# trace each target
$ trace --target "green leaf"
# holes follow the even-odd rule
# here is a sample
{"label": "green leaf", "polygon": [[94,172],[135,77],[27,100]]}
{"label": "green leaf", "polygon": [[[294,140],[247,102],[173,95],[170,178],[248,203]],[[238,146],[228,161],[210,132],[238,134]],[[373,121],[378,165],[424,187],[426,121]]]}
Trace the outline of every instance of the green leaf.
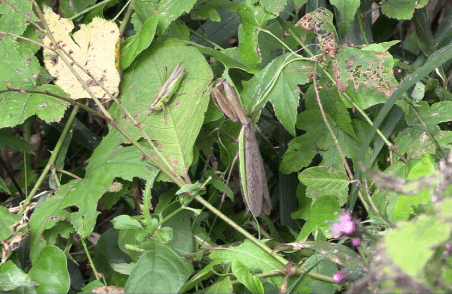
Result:
{"label": "green leaf", "polygon": [[18,267],[10,259],[0,266],[0,291],[8,292],[9,291],[14,291],[14,293],[36,293],[31,288],[39,285],[32,281],[29,276]]}
{"label": "green leaf", "polygon": [[407,20],[413,17],[414,10],[424,7],[430,0],[389,0],[382,3],[381,8],[382,6],[382,12],[391,18],[395,18],[401,20],[405,19]]}
{"label": "green leaf", "polygon": [[14,41],[9,37],[5,37],[0,43],[0,89],[5,90],[8,82],[11,82],[10,88],[15,88],[26,89],[36,86],[36,82],[41,68],[38,60],[27,46],[18,43]]}
{"label": "green leaf", "polygon": [[254,276],[246,266],[238,260],[235,260],[232,264],[232,272],[236,277],[238,281],[239,281],[248,288],[251,292],[252,293],[264,293],[264,289],[262,283],[258,277]]}
{"label": "green leaf", "polygon": [[311,31],[317,35],[318,45],[324,54],[328,54],[334,57],[337,51],[337,36],[336,29],[333,22],[333,13],[321,5],[319,8],[317,3],[313,3],[315,7],[318,7],[316,10],[306,14],[301,20],[297,22],[296,26],[299,26],[306,30]]}
{"label": "green leaf", "polygon": [[194,271],[192,264],[186,260],[176,251],[171,247],[167,245],[159,243],[154,243],[154,249],[143,254],[132,271],[128,280],[125,286],[125,293],[178,293],[183,285]]}
{"label": "green leaf", "polygon": [[[298,116],[297,128],[306,130],[306,133],[296,138],[289,142],[289,147],[287,151],[284,155],[279,169],[283,173],[288,173],[295,172],[309,165],[316,154],[321,154],[323,158],[321,165],[326,167],[330,171],[344,171],[343,162],[330,132],[326,126],[321,114],[319,110],[312,109],[304,112]],[[360,143],[348,135],[338,127],[328,114],[326,114],[329,123],[345,156],[357,163],[357,159],[360,148]],[[370,148],[368,148],[364,162],[369,162],[371,158]],[[353,124],[357,124],[355,121]]]}
{"label": "green leaf", "polygon": [[288,1],[286,0],[261,0],[260,3],[262,6],[267,12],[277,16],[279,16],[286,6]]}
{"label": "green leaf", "polygon": [[233,292],[233,288],[232,283],[229,276],[215,283],[208,288],[204,293],[210,293],[214,294],[219,293],[231,293]]}
{"label": "green leaf", "polygon": [[[135,120],[139,123],[142,129],[153,141],[160,153],[174,171],[183,177],[193,161],[193,147],[204,119],[203,115],[208,108],[210,90],[209,85],[212,78],[212,72],[203,55],[194,48],[181,45],[177,42],[166,42],[156,43],[150,49],[143,52],[128,69],[123,78],[121,96],[122,105],[135,116]],[[185,76],[171,101],[165,105],[165,110],[150,112],[148,108],[166,81],[165,74],[165,68],[174,69],[179,62],[186,68]],[[119,109],[120,113],[116,116],[119,124],[135,138],[139,139],[142,135],[131,120],[121,118],[123,111]],[[156,160],[163,160],[160,156],[155,153]]]}
{"label": "green leaf", "polygon": [[349,179],[345,173],[346,172],[329,172],[325,167],[320,166],[316,167],[313,167],[306,169],[298,175],[299,180],[305,185],[310,188],[318,192],[320,196],[326,195],[330,195],[334,194],[337,198],[339,200],[339,204],[342,205],[347,202],[348,194],[348,189]]}
{"label": "green leaf", "polygon": [[[237,260],[240,260],[240,262],[251,270],[259,269],[263,272],[267,272],[275,270],[281,270],[282,265],[278,262],[266,252],[248,240],[246,240],[238,246],[232,246],[228,248],[223,248],[220,250],[213,250],[209,256],[212,260],[212,262],[221,262],[226,264],[230,264]],[[267,278],[275,284],[281,285],[284,279],[281,275],[276,277],[271,277]]]}
{"label": "green leaf", "polygon": [[219,51],[211,48],[205,47],[201,47],[191,42],[187,42],[187,44],[193,45],[197,47],[197,48],[201,53],[209,55],[213,57],[223,64],[227,69],[232,68],[238,68],[243,70],[249,73],[256,73],[260,71],[260,69],[248,65],[242,62],[238,56],[238,52],[237,48],[230,48]]}
{"label": "green leaf", "polygon": [[191,18],[194,19],[201,19],[205,20],[209,19],[214,22],[220,22],[221,20],[220,15],[216,9],[218,8],[219,4],[220,3],[225,1],[211,0],[203,0],[201,1],[197,1],[197,2],[194,7],[191,11]]}
{"label": "green leaf", "polygon": [[95,4],[97,0],[90,0],[76,1],[74,2],[70,0],[62,0],[60,3],[60,10],[63,15],[63,17],[68,18],[75,15],[76,14]]}
{"label": "green leaf", "polygon": [[[15,0],[7,1],[1,1],[4,3],[0,3],[0,31],[12,33],[18,35],[22,35],[25,31],[28,25],[28,23],[23,15],[32,14],[32,1]],[[37,18],[34,14],[32,15],[27,16],[36,22]],[[13,6],[9,5],[10,2]]]}
{"label": "green leaf", "polygon": [[250,5],[246,2],[244,2],[238,7],[237,12],[242,21],[238,29],[239,45],[239,50],[240,58],[246,63],[252,66],[258,65],[261,61],[261,57],[259,53],[258,38],[260,30],[272,16],[267,12],[263,10],[260,6],[254,5]]}
{"label": "green leaf", "polygon": [[338,25],[341,36],[345,36],[346,33],[350,27],[350,25],[353,21],[355,17],[355,14],[360,5],[360,1],[358,0],[331,0],[331,4],[332,4],[339,10],[340,14],[340,18],[341,20]]}
{"label": "green leaf", "polygon": [[[405,78],[388,100],[375,119],[371,130],[370,130],[365,138],[363,146],[368,147],[377,129],[383,121],[397,100],[412,86],[418,81],[427,75],[452,57],[452,45],[450,44],[432,54],[422,67],[418,68],[414,73]],[[350,208],[353,208],[357,197],[357,193],[358,189],[354,189],[352,194],[350,196]],[[363,161],[368,150],[363,148],[362,149],[359,155],[359,160]],[[355,172],[355,178],[361,178],[361,169],[358,167]]]}
{"label": "green leaf", "polygon": [[118,235],[117,231],[112,228],[102,234],[97,244],[94,248],[94,257],[93,255],[94,264],[98,272],[102,272],[103,275],[108,284],[111,285],[116,277],[119,273],[115,272],[110,264],[114,263],[118,264],[123,263],[127,263],[131,262],[131,258],[124,252],[119,248],[118,241]]}
{"label": "green leaf", "polygon": [[[305,277],[308,286],[312,293],[334,293],[337,288],[335,284],[311,278],[312,277]],[[338,270],[338,266],[331,261],[327,259],[322,261],[313,269],[312,273],[313,272],[327,276],[333,276]],[[305,261],[303,265],[304,268],[308,268],[316,264],[321,256],[314,254]],[[351,260],[360,260],[360,257],[354,256]],[[327,251],[323,251],[324,254]],[[364,265],[362,265],[364,270]],[[344,258],[344,256],[340,256]]]}
{"label": "green leaf", "polygon": [[175,195],[179,195],[188,192],[196,192],[196,193],[200,191],[205,189],[202,185],[201,183],[197,182],[196,183],[188,184],[187,184],[183,186],[177,191]]}
{"label": "green leaf", "polygon": [[[325,113],[329,114],[336,124],[344,131],[353,138],[357,140],[358,138],[352,125],[352,120],[350,116],[349,112],[338,92],[336,87],[328,87],[328,80],[324,79],[320,83],[316,83],[324,88],[318,91],[320,100]],[[319,109],[319,105],[316,99],[316,94],[314,90],[314,86],[312,84],[309,88],[303,98],[306,100],[306,110],[308,111],[313,110],[317,111]]]}
{"label": "green leaf", "polygon": [[171,23],[185,13],[190,12],[197,0],[178,1],[166,0],[160,1],[156,1],[138,0],[134,2],[135,9],[132,18],[132,22],[134,25],[135,31],[140,32],[143,30],[142,24],[149,18],[154,14],[158,23],[157,28],[157,35],[162,36],[165,31]]}
{"label": "green leaf", "polygon": [[0,189],[4,191],[6,193],[11,195],[11,193],[8,188],[4,182],[2,178],[0,178]]}
{"label": "green leaf", "polygon": [[419,81],[420,82],[417,82],[411,94],[411,98],[417,102],[418,102],[424,98],[425,92],[425,85],[423,82]]}
{"label": "green leaf", "polygon": [[130,263],[111,263],[111,266],[115,271],[125,275],[130,275],[133,269],[136,265],[135,261]]}
{"label": "green leaf", "polygon": [[120,215],[111,220],[111,224],[112,223],[114,228],[119,230],[120,229],[143,229],[143,227],[140,222],[136,219],[130,216],[126,215]]}
{"label": "green leaf", "polygon": [[47,230],[43,232],[43,237],[48,243],[49,244],[56,244],[56,240],[58,236],[60,236],[66,239],[70,239],[69,238],[74,232],[73,228],[72,227],[69,222],[61,221],[63,222],[58,222],[51,230]]}
{"label": "green leaf", "polygon": [[94,280],[89,283],[84,287],[82,288],[82,292],[79,292],[83,294],[88,294],[92,293],[93,290],[95,290],[100,287],[104,287],[105,286],[104,283],[98,280]]}
{"label": "green leaf", "polygon": [[437,247],[449,239],[452,232],[452,226],[447,222],[442,221],[435,216],[420,215],[413,221],[402,221],[397,223],[397,228],[386,235],[383,241],[383,245],[387,255],[398,268],[407,274],[417,278],[423,275],[424,268],[433,256]]}
{"label": "green leaf", "polygon": [[296,239],[298,241],[304,241],[310,234],[316,230],[321,229],[325,234],[330,229],[331,225],[326,222],[336,221],[337,217],[336,213],[341,211],[340,205],[338,204],[337,199],[333,196],[322,196],[314,202],[310,212],[310,215]]}
{"label": "green leaf", "polygon": [[181,254],[187,254],[195,252],[193,230],[193,222],[190,215],[189,211],[181,211],[166,222],[165,221],[165,226],[171,228],[173,232],[173,237],[168,244],[172,246],[175,249]]}
{"label": "green leaf", "polygon": [[190,12],[193,7],[197,1],[196,0],[176,1],[167,0],[160,1],[157,9],[159,22],[158,25],[158,31],[160,35],[167,29],[171,22],[179,18],[182,14]]}
{"label": "green leaf", "polygon": [[[5,114],[0,117],[0,128],[5,127],[12,127],[23,123],[27,118],[36,114],[43,120],[48,123],[60,121],[63,116],[65,111],[68,107],[69,103],[63,101],[49,96],[45,94],[31,93],[8,92],[0,94],[0,114]],[[43,92],[47,91],[60,96],[66,97],[69,96],[56,85],[43,85],[32,89]]]}
{"label": "green leaf", "polygon": [[393,75],[394,60],[390,54],[386,52],[381,52],[381,47],[374,48],[373,50],[367,48],[361,49],[343,46],[333,61],[333,78],[335,79],[337,87],[340,92],[347,92],[352,98],[362,109],[366,109],[373,105],[386,102],[387,98],[393,93],[397,86],[397,82]]}
{"label": "green leaf", "polygon": [[[197,272],[188,280],[180,291],[180,293],[186,293],[191,289],[201,282],[209,278],[213,275],[213,268],[214,264],[213,263],[209,263],[209,264]],[[224,292],[222,291],[217,292],[219,293],[223,293]],[[225,293],[231,293],[226,291]],[[231,286],[231,290],[232,292],[232,288]]]}
{"label": "green leaf", "polygon": [[[73,180],[62,186],[53,198],[49,199],[36,209],[30,220],[30,228],[32,232],[31,243],[31,258],[34,262],[42,247],[46,245],[46,241],[40,241],[40,234],[46,229],[52,228],[56,222],[69,218],[76,232],[83,238],[87,237],[93,229],[99,212],[96,211],[97,203],[100,198],[110,187],[115,177],[120,177],[127,180],[132,181],[134,177],[140,177],[146,179],[155,175],[159,171],[155,168],[148,169],[149,164],[140,160],[140,154],[136,148],[132,146],[124,147],[120,145],[122,141],[122,136],[116,131],[113,128],[110,132],[102,141],[91,156],[89,165],[86,168],[86,177],[82,180]],[[71,206],[77,206],[78,212],[69,213],[65,209]]]}
{"label": "green leaf", "polygon": [[246,83],[244,83],[244,88],[241,94],[242,105],[247,112],[257,106],[258,102],[262,107],[268,100],[273,104],[276,115],[288,132],[295,137],[295,125],[300,94],[298,85],[308,83],[309,81],[308,75],[313,69],[312,62],[304,61],[290,54],[286,54],[275,59]]}
{"label": "green leaf", "polygon": [[[414,211],[411,205],[417,206],[419,203],[424,205],[430,202],[430,194],[428,190],[422,189],[423,191],[415,195],[401,195],[398,199],[395,209],[394,214],[394,220],[407,220]],[[435,163],[431,155],[425,154],[419,162],[412,167],[407,177],[410,180],[433,174],[435,171]]]}
{"label": "green leaf", "polygon": [[55,246],[45,246],[34,263],[28,274],[32,281],[38,283],[39,285],[36,289],[36,293],[67,293],[70,286],[70,278],[67,269],[67,260],[63,251]]}
{"label": "green leaf", "polygon": [[140,53],[149,47],[154,38],[156,32],[158,21],[157,15],[153,15],[147,19],[142,26],[141,31],[137,34],[131,37],[127,38],[124,43],[121,47],[121,61],[120,65],[122,70],[124,70],[130,66],[131,64]]}

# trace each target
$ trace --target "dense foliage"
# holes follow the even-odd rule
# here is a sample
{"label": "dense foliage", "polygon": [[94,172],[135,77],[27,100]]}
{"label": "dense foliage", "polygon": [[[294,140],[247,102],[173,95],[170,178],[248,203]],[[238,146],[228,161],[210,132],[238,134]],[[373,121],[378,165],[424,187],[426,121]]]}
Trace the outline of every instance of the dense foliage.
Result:
{"label": "dense foliage", "polygon": [[415,293],[452,292],[452,164],[451,86],[452,26],[451,2],[430,0],[278,0],[181,0],[106,0],[56,1],[4,0],[0,2],[0,193],[0,238],[1,244],[0,291],[15,293],[174,293],[179,292],[232,293],[338,293]]}

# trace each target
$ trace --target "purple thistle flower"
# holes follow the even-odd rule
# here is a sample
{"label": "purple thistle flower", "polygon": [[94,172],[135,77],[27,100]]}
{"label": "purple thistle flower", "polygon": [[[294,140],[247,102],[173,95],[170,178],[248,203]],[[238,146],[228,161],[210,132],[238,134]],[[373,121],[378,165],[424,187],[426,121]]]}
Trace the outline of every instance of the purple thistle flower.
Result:
{"label": "purple thistle flower", "polygon": [[336,272],[333,276],[333,281],[338,284],[343,280],[343,276],[341,272],[339,271],[340,272]]}

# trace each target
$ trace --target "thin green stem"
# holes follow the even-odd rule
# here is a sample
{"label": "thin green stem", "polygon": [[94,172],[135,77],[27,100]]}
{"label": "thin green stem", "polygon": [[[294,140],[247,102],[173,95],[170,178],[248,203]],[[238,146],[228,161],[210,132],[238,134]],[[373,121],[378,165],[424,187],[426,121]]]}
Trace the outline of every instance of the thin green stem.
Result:
{"label": "thin green stem", "polygon": [[286,265],[288,261],[281,256],[272,252],[272,250],[261,242],[248,232],[240,226],[234,222],[214,207],[202,197],[196,194],[195,199],[200,203],[214,213],[229,225],[259,247],[269,254],[277,260],[283,265]]}
{"label": "thin green stem", "polygon": [[278,41],[278,42],[282,44],[284,48],[285,48],[292,53],[295,52],[281,40],[275,35],[271,32],[267,30],[259,28],[258,29],[259,31],[264,32],[268,34]]}
{"label": "thin green stem", "polygon": [[104,0],[94,5],[89,7],[82,11],[69,18],[71,20],[73,20],[93,10],[102,5],[106,4],[111,1],[114,1],[112,0]]}
{"label": "thin green stem", "polygon": [[224,50],[224,48],[212,41],[205,37],[204,35],[200,34],[194,30],[187,26],[188,30],[194,35],[206,42],[213,46],[215,49],[220,50]]}
{"label": "thin green stem", "polygon": [[97,271],[95,266],[88,249],[85,242],[84,238],[80,238],[81,243],[85,251],[87,257],[89,261],[91,267],[97,280],[100,282],[101,282],[100,277]]}
{"label": "thin green stem", "polygon": [[[15,179],[9,168],[6,164],[1,156],[0,157],[0,166],[2,166],[4,168],[12,182],[15,187],[23,199],[27,198],[26,197],[20,186]],[[14,192],[13,197],[15,197],[18,202],[22,201],[21,200],[20,198],[17,198],[15,193]]]}
{"label": "thin green stem", "polygon": [[[419,113],[416,108],[411,104],[413,103],[408,103],[410,107],[415,114],[421,124],[425,130],[427,134],[432,141],[436,148],[436,151],[438,155],[442,158],[446,157],[445,156],[445,153],[443,152],[441,147],[437,141],[427,125],[419,114]],[[406,97],[405,100],[407,100]]]}
{"label": "thin green stem", "polygon": [[128,23],[131,17],[132,13],[134,9],[134,0],[132,0],[132,1],[129,5],[119,28],[120,35],[124,35],[123,34]]}
{"label": "thin green stem", "polygon": [[77,113],[80,107],[75,106],[65,126],[55,147],[45,167],[37,181],[32,190],[25,200],[19,212],[19,215],[23,213],[34,196],[38,190],[48,173],[52,165],[54,165],[57,157],[63,145],[65,139],[73,125]]}
{"label": "thin green stem", "polygon": [[283,29],[287,31],[302,48],[311,56],[314,56],[314,54],[309,50],[307,46],[292,30],[280,17],[277,17],[277,20],[279,24],[283,27]]}
{"label": "thin green stem", "polygon": [[[361,35],[363,38],[364,43],[367,45],[369,44],[369,42],[367,38],[366,33],[363,22],[362,18],[362,14],[361,14],[360,10],[359,10],[357,16],[358,23],[361,34]],[[361,8],[357,8],[359,9]]]}

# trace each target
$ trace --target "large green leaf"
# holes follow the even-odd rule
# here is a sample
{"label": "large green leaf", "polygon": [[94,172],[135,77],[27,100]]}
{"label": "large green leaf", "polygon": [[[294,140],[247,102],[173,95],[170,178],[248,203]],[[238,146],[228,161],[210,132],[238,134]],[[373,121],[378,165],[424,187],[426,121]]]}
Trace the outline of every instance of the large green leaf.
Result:
{"label": "large green leaf", "polygon": [[126,39],[124,43],[121,47],[121,61],[120,65],[122,70],[125,70],[135,59],[140,53],[149,47],[154,38],[155,34],[157,28],[158,20],[156,15],[152,15],[143,23],[142,28],[137,34]]}
{"label": "large green leaf", "polygon": [[[18,35],[22,35],[26,29],[28,25],[28,23],[23,15],[32,14],[32,1],[14,0],[10,1],[1,1],[4,3],[0,3],[0,31],[12,33]],[[32,20],[36,21],[36,15],[28,15]],[[12,5],[11,7],[10,2]]]}
{"label": "large green leaf", "polygon": [[[213,262],[220,262],[228,264],[232,264],[234,261],[239,260],[243,265],[247,267],[251,270],[259,269],[263,272],[267,272],[275,270],[281,270],[282,265],[267,253],[248,240],[245,240],[241,245],[237,246],[232,246],[228,248],[220,248],[217,250],[213,250],[209,256]],[[284,279],[282,276],[277,276],[268,278],[277,285],[281,285]],[[302,282],[300,287],[306,287],[306,283]]]}
{"label": "large green leaf", "polygon": [[275,15],[279,16],[284,9],[287,4],[288,1],[286,0],[261,0],[260,3],[265,10],[270,13]]}
{"label": "large green leaf", "polygon": [[16,291],[13,293],[36,293],[32,287],[38,286],[38,284],[32,281],[29,276],[13,263],[13,261],[9,260],[0,266],[0,291]]}
{"label": "large green leaf", "polygon": [[254,276],[251,272],[248,267],[247,267],[242,263],[238,260],[236,260],[232,262],[232,271],[233,273],[241,283],[245,285],[251,292],[252,293],[264,293],[264,289],[262,283],[258,277]]}
{"label": "large green leaf", "polygon": [[[134,177],[140,177],[146,179],[150,178],[159,171],[155,168],[148,169],[149,164],[140,160],[140,154],[136,148],[132,146],[125,147],[121,146],[122,138],[120,134],[114,130],[111,130],[94,152],[86,169],[86,175],[84,179],[71,181],[60,187],[53,197],[45,202],[35,211],[30,220],[30,227],[32,232],[31,241],[31,257],[34,262],[39,252],[46,244],[46,240],[40,240],[40,235],[44,230],[52,228],[56,222],[69,218],[77,233],[83,238],[87,237],[90,234],[94,227],[98,213],[96,210],[98,200],[110,187],[115,177],[120,177],[132,181]],[[69,213],[66,209],[72,206],[79,208],[77,212]]]}
{"label": "large green leaf", "polygon": [[239,47],[240,58],[246,63],[252,66],[258,65],[261,61],[261,57],[259,53],[258,40],[258,36],[262,27],[273,16],[257,5],[253,5],[247,2],[244,2],[238,7],[237,12],[242,20],[242,24],[238,27]]}
{"label": "large green leaf", "polygon": [[219,281],[210,286],[204,293],[210,293],[214,294],[219,293],[232,293],[233,291],[233,289],[230,277],[229,276]]}
{"label": "large green leaf", "polygon": [[[185,176],[193,160],[193,147],[203,122],[204,116],[208,106],[210,90],[209,84],[213,77],[211,70],[202,54],[194,48],[181,45],[177,42],[162,42],[157,44],[150,49],[142,53],[129,68],[123,78],[120,97],[123,105],[134,117],[142,129],[151,138],[163,157],[177,174]],[[174,96],[166,105],[164,110],[150,112],[149,107],[169,75],[176,67],[179,62],[186,70],[185,76],[182,81],[179,88]],[[143,136],[130,119],[122,116],[123,111],[117,115],[118,123],[137,140]],[[156,160],[163,160],[156,153],[155,155]],[[165,67],[169,73],[165,75]]]}
{"label": "large green leaf", "polygon": [[302,229],[297,237],[297,241],[305,241],[310,234],[316,230],[321,229],[325,234],[329,230],[331,226],[328,222],[336,221],[337,217],[336,213],[341,211],[341,210],[336,198],[333,196],[322,196],[313,203],[307,222],[303,225]]}
{"label": "large green leaf", "polygon": [[134,23],[135,31],[139,32],[143,29],[142,24],[146,22],[152,15],[156,16],[158,23],[157,33],[160,37],[174,20],[175,20],[185,13],[190,12],[196,2],[196,0],[179,1],[165,0],[157,2],[157,1],[138,0],[134,2],[135,9],[135,13],[132,19],[133,25]]}
{"label": "large green leaf", "polygon": [[394,61],[392,57],[385,49],[384,45],[376,44],[360,49],[343,46],[333,61],[333,76],[336,82],[339,92],[347,92],[352,98],[362,109],[366,109],[373,105],[386,102],[386,100],[393,92],[397,86],[397,82],[393,75],[393,71]]}
{"label": "large green leaf", "polygon": [[[430,193],[426,190],[422,189],[419,193],[415,195],[400,195],[394,210],[394,220],[407,220],[414,211],[412,207],[421,204],[425,205],[430,202]],[[429,154],[425,154],[420,161],[415,164],[410,170],[407,179],[412,180],[421,177],[430,175],[434,173],[435,169],[435,163],[433,159]]]}
{"label": "large green leaf", "polygon": [[[333,173],[328,171],[325,167],[320,166],[316,167],[312,167],[304,170],[298,176],[299,180],[309,188],[315,190],[320,196],[325,195],[332,195],[336,196],[339,201],[340,205],[342,205],[346,203],[348,196],[348,189],[349,179],[345,173],[346,172],[337,172]],[[331,193],[332,190],[335,193]]]}
{"label": "large green leaf", "polygon": [[[280,171],[284,173],[296,172],[309,165],[316,154],[321,154],[323,159],[321,165],[326,167],[330,171],[339,171],[344,170],[343,163],[332,136],[325,123],[319,110],[314,109],[304,112],[298,116],[297,127],[306,131],[306,133],[293,139],[289,144],[288,150],[284,155],[280,167]],[[331,127],[345,156],[357,162],[359,149],[359,142],[354,139],[338,127],[328,114],[326,116]],[[366,163],[370,160],[371,156],[370,149],[368,149],[366,155]],[[356,125],[359,120],[353,123]]]}
{"label": "large green leaf", "polygon": [[265,105],[265,101],[270,101],[274,107],[276,115],[288,132],[295,137],[295,125],[297,113],[297,109],[299,102],[299,84],[306,84],[309,80],[308,75],[313,70],[313,66],[312,62],[302,60],[294,55],[286,54],[275,59],[246,83],[244,83],[244,89],[241,94],[242,102],[245,111],[250,111],[259,101],[259,105]]}
{"label": "large green leaf", "polygon": [[332,4],[339,10],[340,16],[341,21],[338,23],[339,31],[341,35],[342,36],[346,36],[345,35],[349,28],[355,17],[355,14],[360,5],[360,1],[358,0],[331,0],[331,4]]}
{"label": "large green leaf", "polygon": [[421,8],[425,6],[430,0],[389,0],[382,3],[382,12],[389,17],[403,20],[404,19],[408,20],[412,18],[415,9]]}
{"label": "large green leaf", "polygon": [[154,243],[154,249],[143,254],[132,271],[128,280],[125,286],[125,293],[178,293],[182,287],[194,270],[192,264],[186,260],[175,250],[171,247],[167,245],[159,243]]}
{"label": "large green leaf", "polygon": [[[37,79],[41,71],[41,67],[38,60],[30,49],[26,45],[18,43],[7,37],[0,43],[0,89],[5,90],[8,86],[13,89],[36,90],[44,92],[47,90],[61,96],[67,96],[60,88],[54,85],[45,85],[37,87]],[[0,94],[0,127],[11,127],[22,123],[29,117],[36,114],[42,119],[47,122],[59,121],[62,117],[69,103],[67,103],[55,98],[46,95],[23,92],[12,91]]]}
{"label": "large green leaf", "polygon": [[[369,131],[365,140],[358,159],[363,162],[367,153],[367,149],[376,131],[398,99],[413,85],[445,62],[452,58],[452,43],[432,54],[423,66],[419,68],[412,74],[406,78],[404,80],[396,89],[380,111],[373,123],[372,129]],[[357,196],[358,189],[354,189],[350,197],[350,209],[353,209]],[[355,170],[355,178],[361,178],[361,171],[359,167]]]}
{"label": "large green leaf", "polygon": [[67,258],[62,250],[55,246],[45,246],[39,255],[36,261],[33,265],[28,274],[32,281],[38,283],[39,285],[36,289],[36,293],[67,293],[70,286],[70,278],[67,269]]}
{"label": "large green leaf", "polygon": [[[383,242],[384,247],[387,255],[398,267],[402,271],[414,277],[422,277],[424,268],[432,257],[435,252],[436,247],[440,245],[444,242],[449,239],[452,232],[452,226],[448,223],[433,215],[421,215],[414,221],[402,221],[397,223],[397,228],[386,235]],[[403,246],[400,244],[406,244]]]}

